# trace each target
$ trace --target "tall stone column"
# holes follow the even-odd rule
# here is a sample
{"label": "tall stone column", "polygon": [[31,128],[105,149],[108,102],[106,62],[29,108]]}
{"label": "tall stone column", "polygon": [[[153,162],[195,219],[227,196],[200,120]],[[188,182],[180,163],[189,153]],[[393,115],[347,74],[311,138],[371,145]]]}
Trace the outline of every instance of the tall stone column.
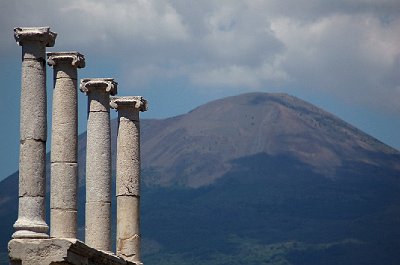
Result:
{"label": "tall stone column", "polygon": [[83,68],[85,65],[85,57],[77,52],[53,52],[48,54],[48,64],[54,68],[54,82],[53,101],[52,124],[51,159],[51,182],[50,205],[50,236],[58,238],[77,238],[77,196],[78,174],[78,160],[77,156],[78,146],[77,120],[78,116],[77,87],[77,68]]}
{"label": "tall stone column", "polygon": [[117,163],[116,168],[117,172],[116,179],[117,213],[117,246],[116,253],[124,258],[137,264],[141,264],[140,249],[140,138],[139,111],[147,111],[147,101],[139,96],[133,97],[115,97],[111,99],[111,107],[117,109],[119,119],[117,145]]}
{"label": "tall stone column", "polygon": [[45,221],[45,201],[46,179],[45,171],[46,157],[47,123],[46,77],[46,56],[45,51],[46,47],[51,47],[55,44],[56,33],[50,31],[49,27],[25,28],[18,27],[14,29],[14,36],[16,41],[22,48],[22,66],[21,91],[20,146],[19,179],[19,203],[18,218],[14,225],[15,231],[12,238],[47,238],[48,227]]}
{"label": "tall stone column", "polygon": [[110,95],[115,95],[117,92],[117,84],[112,78],[107,78],[99,79],[81,79],[81,91],[88,95],[87,153],[86,162],[86,215],[85,238],[86,244],[97,249],[107,251],[111,251],[111,148],[110,109]]}

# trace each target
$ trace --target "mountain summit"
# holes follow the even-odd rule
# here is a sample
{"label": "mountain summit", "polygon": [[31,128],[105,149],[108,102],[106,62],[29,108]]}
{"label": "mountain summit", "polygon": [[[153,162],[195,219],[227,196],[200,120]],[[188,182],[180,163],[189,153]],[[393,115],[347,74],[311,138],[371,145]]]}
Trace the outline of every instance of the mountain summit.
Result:
{"label": "mountain summit", "polygon": [[211,184],[230,170],[232,166],[230,162],[238,158],[263,153],[271,155],[291,155],[303,162],[312,166],[316,172],[320,172],[328,176],[334,176],[336,170],[347,161],[355,161],[375,164],[384,162],[396,167],[396,163],[386,160],[392,155],[398,154],[398,152],[331,114],[295,97],[284,94],[250,93],[217,100],[201,106],[186,114],[169,119],[161,120],[145,121],[142,130],[142,145],[143,169],[150,169],[145,180],[147,183],[165,185],[178,184],[191,187],[198,187]]}

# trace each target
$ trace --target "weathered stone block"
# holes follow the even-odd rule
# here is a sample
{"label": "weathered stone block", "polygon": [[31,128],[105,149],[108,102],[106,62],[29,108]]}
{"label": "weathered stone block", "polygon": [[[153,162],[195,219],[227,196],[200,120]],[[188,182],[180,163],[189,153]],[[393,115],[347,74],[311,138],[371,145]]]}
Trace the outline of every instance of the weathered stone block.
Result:
{"label": "weathered stone block", "polygon": [[[55,67],[53,75],[54,80],[58,80],[61,81],[62,79],[73,80],[77,82],[77,69],[73,67],[72,67],[70,62],[61,62],[63,63],[58,63],[57,67]],[[71,67],[66,67],[69,66]]]}
{"label": "weathered stone block", "polygon": [[79,240],[73,239],[60,239],[54,238],[52,239],[41,239],[37,240],[27,239],[14,239],[9,242],[8,249],[10,256],[10,263],[13,265],[50,265],[52,264],[63,265],[136,265],[112,254],[97,250],[88,246]]}
{"label": "weathered stone block", "polygon": [[24,197],[20,197],[19,200],[20,201],[19,208],[19,212],[22,214],[23,218],[19,219],[18,220],[16,224],[24,223],[25,224],[31,224],[34,226],[42,226],[42,225],[47,227],[44,222],[45,217],[45,213],[44,202],[45,198],[43,197],[32,197],[26,196]]}
{"label": "weathered stone block", "polygon": [[51,228],[50,233],[51,237],[62,238],[77,238],[77,211],[75,210],[55,209],[51,209],[51,215],[50,222]]}
{"label": "weathered stone block", "polygon": [[140,157],[139,132],[138,123],[135,124],[134,122],[122,121],[119,125],[117,147],[117,181],[116,185],[117,189],[117,195],[140,195]]}
{"label": "weathered stone block", "polygon": [[19,179],[19,197],[29,196],[33,197],[38,196],[44,196],[45,192],[45,163],[46,159],[45,155],[45,143],[41,141],[31,140],[26,140],[20,142],[20,156]]}
{"label": "weathered stone block", "polygon": [[140,229],[139,216],[140,198],[135,196],[118,196],[117,199],[117,254],[129,260],[134,261],[140,261]]}
{"label": "weathered stone block", "polygon": [[62,209],[77,210],[77,192],[78,178],[77,180],[78,164],[76,163],[51,163],[51,170],[52,174],[51,178],[51,182],[50,207],[53,209],[57,208]]}
{"label": "weathered stone block", "polygon": [[50,31],[50,27],[18,27],[14,28],[14,37],[18,44],[24,47],[25,46],[29,46],[30,42],[41,43],[42,46],[46,47],[50,47],[54,46],[57,33]]}
{"label": "weathered stone block", "polygon": [[43,62],[29,61],[24,61],[22,64],[22,73],[21,104],[20,136],[20,140],[31,139],[46,141],[47,133],[47,105],[46,94],[46,76]]}
{"label": "weathered stone block", "polygon": [[111,202],[86,202],[86,216],[91,216],[91,218],[86,218],[85,233],[85,241],[88,245],[97,249],[107,251],[111,251]]}
{"label": "weathered stone block", "polygon": [[109,114],[105,112],[91,112],[88,117],[87,144],[86,175],[86,198],[90,201],[111,201],[111,136]]}
{"label": "weathered stone block", "polygon": [[22,60],[35,60],[41,62],[45,62],[45,50],[46,48],[41,42],[26,40],[22,48]]}
{"label": "weathered stone block", "polygon": [[44,220],[45,220],[45,209],[44,205],[45,197],[31,197],[26,196],[26,197],[19,197],[18,220],[15,222],[14,227],[16,231],[13,235],[13,238],[47,238],[48,227]]}
{"label": "weathered stone block", "polygon": [[88,110],[91,112],[103,111],[104,112],[109,112],[109,107],[110,105],[109,100],[109,96],[117,94],[117,83],[111,78],[94,78],[90,79],[81,79],[80,90],[88,95]]}
{"label": "weathered stone block", "polygon": [[75,51],[70,52],[48,52],[47,54],[48,58],[47,62],[49,66],[54,66],[54,79],[66,78],[76,80],[77,78],[77,68],[85,68],[85,59],[83,55]]}
{"label": "weathered stone block", "polygon": [[61,84],[57,83],[53,94],[53,98],[52,129],[52,135],[51,162],[77,162],[77,95],[76,84],[74,84],[73,80],[64,80]]}
{"label": "weathered stone block", "polygon": [[139,234],[139,230],[140,224],[139,225],[140,209],[140,197],[136,196],[118,196],[117,199],[118,203],[117,204],[117,222],[118,226],[117,233],[123,238],[128,238],[134,236],[135,234]]}
{"label": "weathered stone block", "polygon": [[89,111],[92,112],[109,112],[110,109],[109,104],[109,95],[108,93],[103,91],[100,91],[95,93],[93,92],[89,93],[88,96]]}

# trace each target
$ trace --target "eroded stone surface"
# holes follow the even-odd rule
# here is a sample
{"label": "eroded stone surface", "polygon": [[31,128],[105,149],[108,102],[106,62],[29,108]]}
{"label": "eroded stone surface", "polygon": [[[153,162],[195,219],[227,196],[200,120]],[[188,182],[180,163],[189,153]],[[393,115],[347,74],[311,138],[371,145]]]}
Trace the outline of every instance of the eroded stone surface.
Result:
{"label": "eroded stone surface", "polygon": [[44,197],[45,193],[45,163],[42,162],[45,160],[45,142],[34,140],[27,140],[21,141],[20,146],[20,156],[19,179],[19,197],[29,196],[33,197],[38,196]]}
{"label": "eroded stone surface", "polygon": [[22,46],[27,42],[39,42],[45,47],[50,47],[54,46],[57,33],[50,31],[50,27],[17,27],[15,28],[14,29],[14,37],[18,44]]}
{"label": "eroded stone surface", "polygon": [[[55,66],[60,64],[64,64],[64,63],[69,65],[73,68],[84,68],[85,66],[85,59],[83,55],[78,52],[74,51],[70,51],[72,52],[51,52],[47,53],[48,59],[48,64],[51,66]],[[68,73],[71,68],[62,67],[62,69],[60,69],[61,73]],[[67,74],[66,76],[63,75],[58,77],[69,77],[71,76]]]}
{"label": "eroded stone surface", "polygon": [[116,243],[117,255],[121,256],[131,261],[140,262],[141,258],[140,255],[141,251],[140,240],[140,197],[136,196],[118,196],[117,211],[117,241]]}
{"label": "eroded stone surface", "polygon": [[98,90],[106,92],[110,95],[116,95],[117,93],[117,87],[118,83],[112,78],[86,78],[81,80],[81,85],[80,87],[81,91],[87,94],[94,90]]}
{"label": "eroded stone surface", "polygon": [[88,95],[88,112],[109,112],[110,106],[109,102],[110,98],[110,95],[114,95],[117,94],[117,87],[118,83],[113,80],[115,79],[109,78],[93,78],[89,79],[81,79],[80,89],[82,92]]}
{"label": "eroded stone surface", "polygon": [[25,28],[19,27],[14,29],[14,37],[18,44],[22,46],[21,104],[20,133],[20,159],[19,192],[19,204],[18,219],[14,225],[16,231],[13,235],[13,238],[41,238],[46,237],[48,228],[45,222],[45,185],[46,181],[45,170],[46,158],[45,154],[47,134],[46,72],[45,63],[45,48],[54,45],[56,33],[50,31],[49,27],[35,28]]}
{"label": "eroded stone surface", "polygon": [[77,87],[76,80],[66,79],[57,80],[55,82],[55,87],[53,93],[52,131],[51,162],[77,162]]}
{"label": "eroded stone surface", "polygon": [[34,61],[23,61],[22,66],[21,93],[20,120],[20,140],[31,139],[46,141],[47,137],[47,116],[46,81],[46,72],[43,63]]}
{"label": "eroded stone surface", "polygon": [[111,159],[111,135],[109,109],[110,94],[113,95],[117,93],[117,82],[110,78],[98,78],[94,79],[81,79],[81,91],[88,95],[87,153],[86,164],[86,217],[85,238],[87,245],[106,251],[111,251]]}
{"label": "eroded stone surface", "polygon": [[86,181],[86,195],[87,201],[102,201],[111,202],[111,139],[110,120],[108,112],[89,112],[87,126],[87,136]]}
{"label": "eroded stone surface", "polygon": [[111,97],[110,102],[110,106],[115,109],[120,109],[124,107],[137,109],[137,110],[142,112],[147,111],[148,107],[148,103],[146,99],[145,99],[141,96],[124,96],[120,97]]}
{"label": "eroded stone surface", "polygon": [[86,212],[85,229],[86,233],[85,236],[85,240],[86,244],[97,249],[107,251],[111,251],[111,202],[86,202],[85,210]]}
{"label": "eroded stone surface", "polygon": [[51,182],[50,205],[51,209],[77,210],[77,181],[78,163],[51,163],[51,174],[52,172]]}
{"label": "eroded stone surface", "polygon": [[48,227],[44,220],[45,220],[45,211],[44,207],[45,199],[44,197],[37,196],[35,197],[25,196],[19,198],[18,218],[14,225],[15,231],[12,237],[15,238],[47,238]]}
{"label": "eroded stone surface", "polygon": [[77,210],[69,210],[53,208],[51,209],[50,222],[50,233],[51,237],[58,238],[77,238],[77,228],[76,230],[77,222]]}
{"label": "eroded stone surface", "polygon": [[140,139],[139,122],[125,121],[120,121],[119,125],[117,145],[117,181],[116,185],[117,189],[117,196],[122,195],[140,195],[140,144],[139,146]]}
{"label": "eroded stone surface", "polygon": [[14,226],[16,231],[13,235],[13,238],[43,238],[48,237],[47,233],[48,227],[45,221],[45,161],[45,142],[34,140],[26,140],[20,142],[20,159],[19,182],[19,199],[18,218]]}
{"label": "eroded stone surface", "polygon": [[74,239],[39,239],[35,240],[27,239],[14,239],[9,242],[8,247],[11,265],[22,265],[26,264],[33,265],[45,265],[56,264],[61,265],[65,264],[78,265],[133,265],[136,264],[123,259],[112,254],[103,252],[90,247],[78,240]]}
{"label": "eroded stone surface", "polygon": [[117,145],[117,181],[116,185],[117,203],[117,254],[131,261],[141,263],[140,259],[140,214],[139,210],[140,206],[140,135],[139,112],[147,110],[147,101],[139,96],[134,97],[113,97],[110,102],[111,107],[117,109],[119,119]]}
{"label": "eroded stone surface", "polygon": [[51,168],[51,198],[50,202],[51,226],[50,231],[52,237],[58,237],[77,238],[77,193],[78,171],[77,156],[78,144],[77,121],[78,117],[77,108],[77,68],[81,68],[85,66],[85,60],[83,55],[77,52],[52,52],[48,54],[48,64],[54,68],[54,82],[53,101],[52,124]]}

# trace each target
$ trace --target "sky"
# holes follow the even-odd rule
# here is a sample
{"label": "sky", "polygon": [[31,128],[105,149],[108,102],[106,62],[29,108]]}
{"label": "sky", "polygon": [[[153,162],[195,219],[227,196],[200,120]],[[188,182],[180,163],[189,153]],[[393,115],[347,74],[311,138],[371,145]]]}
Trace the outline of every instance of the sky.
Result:
{"label": "sky", "polygon": [[[183,114],[200,105],[219,98],[255,91],[287,93],[307,101],[332,113],[396,149],[400,150],[400,0],[295,0],[204,0],[200,1],[180,0],[35,0],[0,0],[0,80],[2,87],[1,105],[0,180],[18,170],[19,142],[19,112],[21,64],[21,47],[16,44],[13,35],[14,27],[50,26],[51,30],[58,34],[55,45],[46,51],[78,51],[86,57],[86,67],[78,71],[79,78],[112,77],[118,82],[118,95],[142,95],[149,101],[149,110],[141,115],[142,118],[164,118]],[[79,92],[79,133],[86,130],[86,96]],[[47,77],[49,130],[51,127],[52,69],[47,67]]]}

